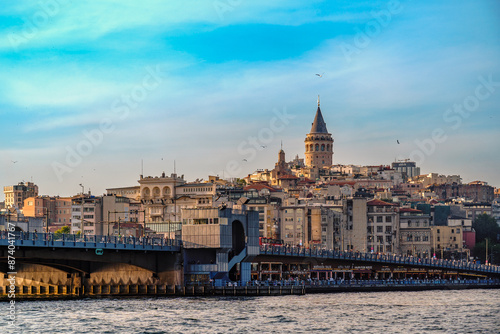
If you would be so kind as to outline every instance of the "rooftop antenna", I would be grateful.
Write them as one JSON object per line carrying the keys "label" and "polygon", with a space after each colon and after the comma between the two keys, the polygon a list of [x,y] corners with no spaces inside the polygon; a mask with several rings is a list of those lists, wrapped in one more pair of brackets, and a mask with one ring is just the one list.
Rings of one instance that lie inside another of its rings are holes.
{"label": "rooftop antenna", "polygon": [[320,95],[318,95],[318,107],[320,107]]}
{"label": "rooftop antenna", "polygon": [[283,144],[281,139],[281,151],[283,148]]}
{"label": "rooftop antenna", "polygon": [[142,178],[144,174],[143,171],[143,159],[141,159],[141,173],[140,177]]}
{"label": "rooftop antenna", "polygon": [[174,159],[174,174],[176,174],[176,162]]}

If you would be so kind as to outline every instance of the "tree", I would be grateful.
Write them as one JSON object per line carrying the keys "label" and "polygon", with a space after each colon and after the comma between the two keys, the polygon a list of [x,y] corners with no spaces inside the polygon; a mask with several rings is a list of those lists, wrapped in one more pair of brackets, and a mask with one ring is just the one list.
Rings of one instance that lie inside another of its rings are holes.
{"label": "tree", "polygon": [[473,227],[476,232],[476,242],[479,243],[483,241],[488,238],[490,243],[493,244],[500,242],[498,240],[500,233],[500,226],[496,222],[495,218],[486,214],[482,214],[477,217],[473,223]]}
{"label": "tree", "polygon": [[[500,243],[495,244],[491,244],[489,241],[488,246],[488,262],[494,264],[500,264]],[[483,241],[476,244],[473,251],[473,256],[478,258],[481,262],[481,263],[485,263],[486,249],[486,243],[484,239]]]}
{"label": "tree", "polygon": [[243,179],[237,178],[236,181],[237,184],[243,187],[246,185],[246,181]]}
{"label": "tree", "polygon": [[60,230],[55,231],[56,234],[69,234],[70,232],[70,227],[68,226],[64,226],[59,229]]}

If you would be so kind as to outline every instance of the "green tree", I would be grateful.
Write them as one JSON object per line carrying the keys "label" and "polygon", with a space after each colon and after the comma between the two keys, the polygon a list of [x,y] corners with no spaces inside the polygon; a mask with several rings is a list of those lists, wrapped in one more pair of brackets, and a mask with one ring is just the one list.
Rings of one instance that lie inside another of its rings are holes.
{"label": "green tree", "polygon": [[237,184],[243,187],[246,186],[246,181],[243,179],[237,178],[236,181]]}
{"label": "green tree", "polygon": [[[488,259],[489,263],[496,264],[500,264],[500,243],[494,244],[490,242],[488,242]],[[486,244],[485,240],[475,244],[475,246],[473,252],[473,256],[477,258],[482,262],[480,263],[485,263],[486,251]]]}
{"label": "green tree", "polygon": [[483,242],[487,237],[492,245],[493,244],[498,243],[498,239],[500,234],[500,227],[497,223],[494,217],[486,214],[482,214],[477,217],[473,223],[473,227],[476,233],[476,243]]}
{"label": "green tree", "polygon": [[70,227],[68,226],[64,226],[59,229],[60,230],[55,231],[56,234],[69,234],[70,232]]}

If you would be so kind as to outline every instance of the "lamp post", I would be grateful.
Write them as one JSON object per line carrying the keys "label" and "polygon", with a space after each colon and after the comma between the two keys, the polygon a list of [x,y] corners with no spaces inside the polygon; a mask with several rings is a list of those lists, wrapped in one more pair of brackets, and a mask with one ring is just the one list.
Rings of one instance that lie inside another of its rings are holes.
{"label": "lamp post", "polygon": [[486,252],[485,257],[485,263],[487,266],[488,262],[488,238],[485,238],[486,243],[485,252]]}
{"label": "lamp post", "polygon": [[79,184],[82,188],[81,209],[81,237],[83,237],[84,233],[84,195],[84,186],[81,184]]}
{"label": "lamp post", "polygon": [[43,207],[44,210],[45,208],[45,213],[44,215],[46,219],[45,226],[45,232],[48,233],[49,233],[50,217],[50,213],[52,213],[52,211],[47,207]]}

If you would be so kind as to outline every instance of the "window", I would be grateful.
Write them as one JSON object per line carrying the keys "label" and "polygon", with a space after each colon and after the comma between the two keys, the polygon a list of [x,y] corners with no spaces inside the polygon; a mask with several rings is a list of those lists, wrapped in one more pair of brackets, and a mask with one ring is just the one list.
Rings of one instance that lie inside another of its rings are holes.
{"label": "window", "polygon": [[440,233],[440,229],[437,229],[437,233]]}
{"label": "window", "polygon": [[440,237],[438,235],[437,240],[438,241],[440,241]]}
{"label": "window", "polygon": [[386,222],[392,222],[392,217],[391,216],[387,216],[386,218]]}
{"label": "window", "polygon": [[383,217],[381,216],[377,216],[377,222],[383,222]]}
{"label": "window", "polygon": [[382,233],[383,231],[383,226],[377,226],[377,231],[378,233]]}

